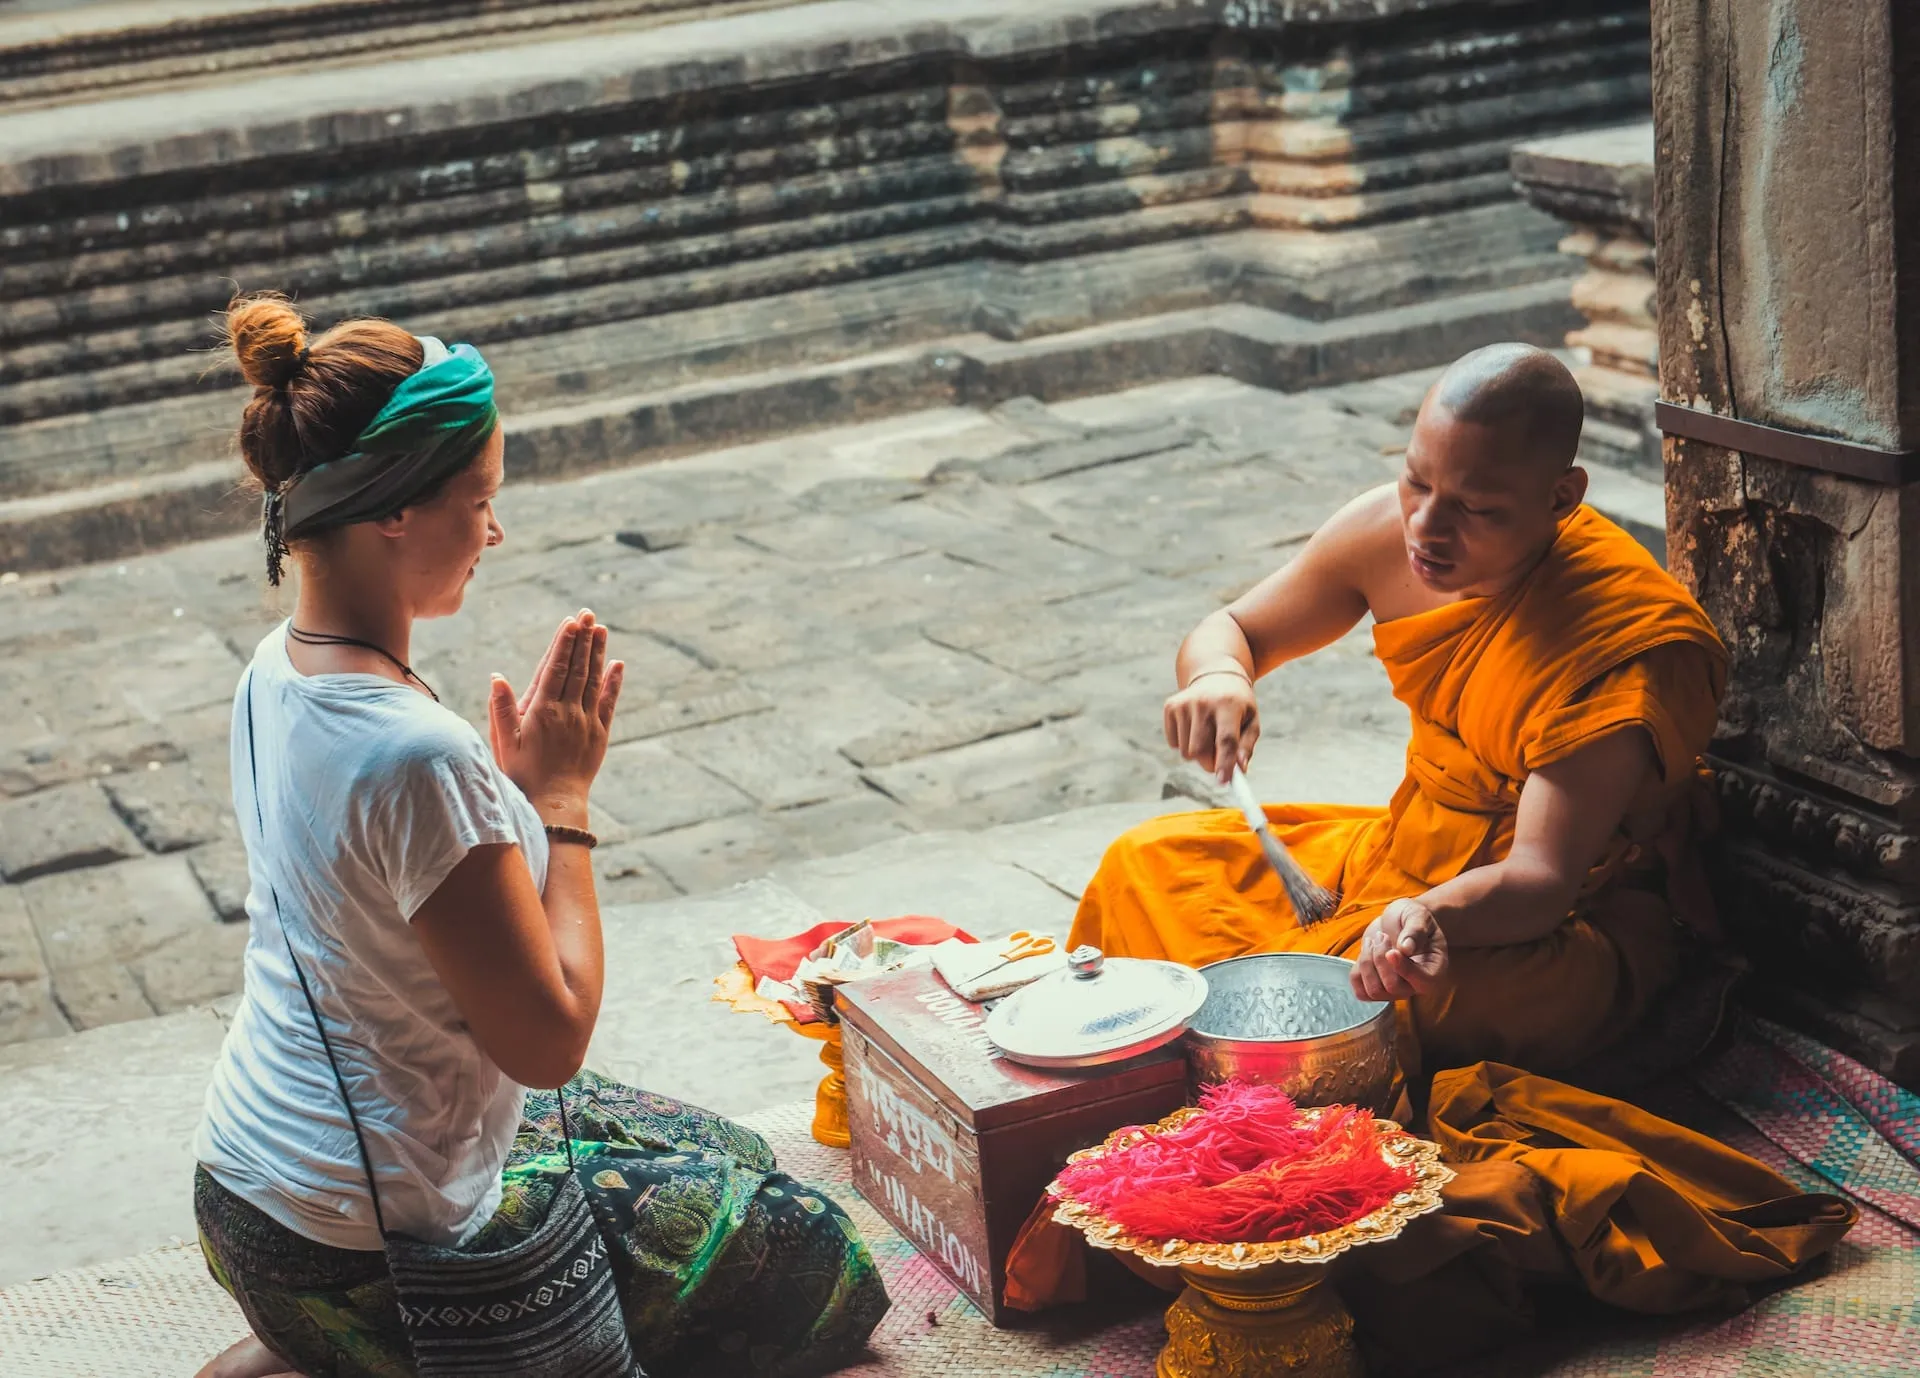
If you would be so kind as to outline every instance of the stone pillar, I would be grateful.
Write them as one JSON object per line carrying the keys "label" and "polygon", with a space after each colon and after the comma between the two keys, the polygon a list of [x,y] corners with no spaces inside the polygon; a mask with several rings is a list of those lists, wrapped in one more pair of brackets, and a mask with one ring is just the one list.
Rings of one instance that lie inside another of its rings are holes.
{"label": "stone pillar", "polygon": [[1754,955],[1768,1004],[1911,1086],[1920,1086],[1920,482],[1920,143],[1920,5],[1886,0],[1654,0],[1659,353],[1671,566],[1701,599],[1734,652],[1730,686],[1714,748],[1725,821],[1714,867],[1723,921]]}
{"label": "stone pillar", "polygon": [[1586,262],[1586,272],[1573,286],[1573,303],[1586,322],[1566,336],[1567,346],[1584,352],[1590,361],[1575,370],[1588,406],[1581,459],[1659,478],[1662,471],[1661,447],[1653,416],[1658,390],[1658,337],[1655,317],[1653,126],[1645,122],[1524,143],[1513,151],[1510,173],[1523,199],[1572,226],[1559,249]]}

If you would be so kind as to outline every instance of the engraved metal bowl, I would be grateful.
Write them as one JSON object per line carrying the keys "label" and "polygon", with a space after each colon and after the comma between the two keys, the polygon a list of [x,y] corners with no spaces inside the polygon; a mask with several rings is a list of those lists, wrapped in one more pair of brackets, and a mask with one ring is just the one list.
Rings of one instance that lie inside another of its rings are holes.
{"label": "engraved metal bowl", "polygon": [[1344,959],[1308,953],[1272,953],[1241,957],[1204,966],[1208,995],[1184,1037],[1195,1084],[1202,1086],[1235,1079],[1281,1088],[1301,1107],[1351,1103],[1382,1115],[1390,1111],[1394,1094],[1393,1005],[1360,1000],[1352,993],[1349,977],[1354,964]]}

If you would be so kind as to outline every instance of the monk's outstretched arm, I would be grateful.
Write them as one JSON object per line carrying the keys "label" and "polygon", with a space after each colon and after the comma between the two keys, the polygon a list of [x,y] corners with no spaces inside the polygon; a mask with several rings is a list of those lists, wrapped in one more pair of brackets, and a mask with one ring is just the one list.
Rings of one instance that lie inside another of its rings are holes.
{"label": "monk's outstretched arm", "polygon": [[1175,658],[1178,689],[1162,710],[1167,744],[1226,782],[1235,767],[1247,765],[1260,731],[1253,682],[1279,665],[1331,643],[1353,628],[1369,608],[1356,571],[1375,557],[1375,549],[1398,539],[1392,489],[1380,489],[1352,501],[1315,534],[1296,558],[1227,606],[1205,617],[1183,642]]}
{"label": "monk's outstretched arm", "polygon": [[1544,937],[1566,920],[1582,884],[1620,826],[1632,802],[1658,767],[1650,736],[1634,726],[1611,733],[1563,759],[1532,772],[1521,790],[1511,851],[1502,861],[1469,870],[1418,898],[1438,922],[1450,948],[1485,947],[1521,943]]}
{"label": "monk's outstretched arm", "polygon": [[1329,645],[1351,630],[1368,611],[1363,571],[1399,550],[1398,517],[1392,488],[1371,490],[1348,503],[1319,529],[1294,558],[1224,608],[1204,618],[1179,649],[1176,666],[1182,686],[1210,668],[1239,668],[1257,679],[1281,665]]}

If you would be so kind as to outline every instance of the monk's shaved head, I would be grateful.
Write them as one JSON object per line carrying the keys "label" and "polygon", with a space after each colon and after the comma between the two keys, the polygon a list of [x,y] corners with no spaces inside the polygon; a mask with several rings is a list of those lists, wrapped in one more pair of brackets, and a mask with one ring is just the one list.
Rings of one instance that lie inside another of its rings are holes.
{"label": "monk's shaved head", "polygon": [[1510,430],[1526,458],[1539,464],[1545,472],[1557,474],[1574,464],[1583,423],[1584,405],[1580,388],[1567,367],[1546,350],[1522,343],[1501,343],[1477,349],[1453,363],[1434,386],[1431,400],[1455,419],[1473,425]]}
{"label": "monk's shaved head", "polygon": [[1412,574],[1432,591],[1486,596],[1510,586],[1541,559],[1586,494],[1588,475],[1575,462],[1585,412],[1580,390],[1569,370],[1547,351],[1525,344],[1498,344],[1474,351],[1451,365],[1426,395],[1408,442],[1399,488],[1403,535]]}

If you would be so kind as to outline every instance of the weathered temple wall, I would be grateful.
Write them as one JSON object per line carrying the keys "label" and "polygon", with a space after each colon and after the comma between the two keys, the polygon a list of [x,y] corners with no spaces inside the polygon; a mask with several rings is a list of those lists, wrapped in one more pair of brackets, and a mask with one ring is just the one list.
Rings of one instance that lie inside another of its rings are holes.
{"label": "weathered temple wall", "polygon": [[[1920,487],[1920,255],[1920,10],[1896,0],[1661,0],[1654,5],[1661,398],[1694,411],[1778,428],[1715,444],[1675,432],[1699,423],[1668,418],[1670,560],[1726,634],[1735,660],[1714,753],[1728,833],[1716,862],[1724,919],[1757,957],[1776,1005],[1912,1086],[1920,1078]],[[1846,442],[1830,452],[1792,444],[1796,436]]]}
{"label": "weathered temple wall", "polygon": [[[749,430],[998,389],[996,368],[1041,391],[1096,391],[1178,368],[1238,372],[1281,383],[1418,365],[1502,334],[1554,340],[1570,323],[1555,223],[1514,198],[1505,166],[1519,138],[1637,115],[1648,100],[1646,9],[1627,0],[1250,3],[1246,0],[959,0],[935,12],[916,5],[789,5],[736,15],[706,5],[701,23],[546,30],[518,44],[347,63],[329,48],[346,29],[303,35],[309,58],[188,87],[139,83],[106,98],[0,104],[0,566],[58,563],[240,520],[237,509],[212,510],[235,384],[209,357],[211,319],[236,288],[285,288],[321,323],[368,312],[493,348],[518,432],[515,472],[554,472]],[[769,375],[931,342],[973,339],[979,346],[773,390]],[[1148,334],[1047,351],[1044,369],[987,347],[1148,320]],[[1306,327],[1370,316],[1375,352]],[[737,397],[657,403],[661,392],[745,380]],[[526,22],[526,5],[470,6],[484,23]]]}

